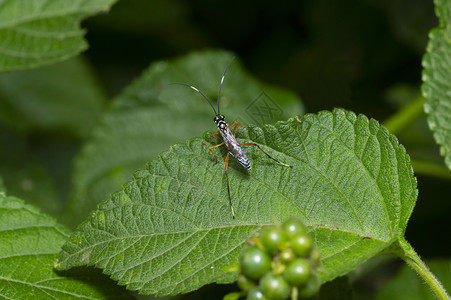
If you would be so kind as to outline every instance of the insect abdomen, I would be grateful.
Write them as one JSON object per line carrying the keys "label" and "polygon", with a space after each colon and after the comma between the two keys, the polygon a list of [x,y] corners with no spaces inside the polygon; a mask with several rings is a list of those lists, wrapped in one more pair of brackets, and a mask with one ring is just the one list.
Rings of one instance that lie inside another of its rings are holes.
{"label": "insect abdomen", "polygon": [[229,128],[225,122],[224,121],[224,125],[222,127],[218,125],[218,129],[230,154],[236,158],[242,166],[248,169],[251,169],[251,166],[246,154],[239,144]]}
{"label": "insect abdomen", "polygon": [[246,155],[240,146],[240,149],[237,151],[231,151],[230,154],[235,157],[242,166],[248,169],[251,169],[251,165]]}
{"label": "insect abdomen", "polygon": [[246,156],[238,158],[237,159],[242,166],[248,169],[251,169],[251,165],[249,161]]}

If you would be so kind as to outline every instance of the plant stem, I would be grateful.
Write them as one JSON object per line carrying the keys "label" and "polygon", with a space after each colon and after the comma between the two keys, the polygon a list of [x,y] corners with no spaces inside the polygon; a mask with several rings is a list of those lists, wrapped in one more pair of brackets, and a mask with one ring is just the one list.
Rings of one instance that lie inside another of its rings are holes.
{"label": "plant stem", "polygon": [[398,241],[397,247],[391,249],[401,258],[413,268],[423,279],[429,286],[438,299],[443,300],[450,299],[445,290],[441,284],[431,272],[425,264],[407,241],[403,238]]}
{"label": "plant stem", "polygon": [[451,180],[451,171],[441,164],[429,161],[415,160],[411,160],[411,163],[414,170],[416,174],[420,174],[428,176]]}
{"label": "plant stem", "polygon": [[291,300],[298,300],[298,289],[297,287],[293,287],[291,293]]}
{"label": "plant stem", "polygon": [[386,120],[383,124],[388,130],[391,134],[396,134],[404,128],[409,125],[417,119],[424,114],[424,109],[423,107],[425,99],[421,96],[418,96],[414,101],[407,106],[403,108],[395,114]]}

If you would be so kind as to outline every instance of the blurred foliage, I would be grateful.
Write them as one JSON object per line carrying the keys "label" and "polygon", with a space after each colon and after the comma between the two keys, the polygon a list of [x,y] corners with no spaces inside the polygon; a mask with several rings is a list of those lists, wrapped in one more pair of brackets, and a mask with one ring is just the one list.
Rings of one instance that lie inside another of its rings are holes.
{"label": "blurred foliage", "polygon": [[37,130],[66,132],[79,138],[86,137],[93,126],[106,101],[105,96],[87,64],[79,58],[73,58],[59,63],[30,70],[0,74],[0,119],[19,132],[28,132]]}
{"label": "blurred foliage", "polygon": [[[424,284],[419,276],[410,267],[393,255],[382,255],[368,261],[349,275],[354,281],[354,299],[370,300],[375,299],[413,299],[436,299],[428,285]],[[432,272],[444,286],[446,290],[450,291],[451,285],[451,266],[449,258],[435,258],[437,259],[427,260],[425,262]]]}
{"label": "blurred foliage", "polygon": [[232,50],[240,56],[250,72],[270,83],[278,84],[296,91],[307,104],[308,111],[312,112],[337,106],[361,112],[380,120],[392,112],[384,103],[384,90],[398,83],[409,82],[416,85],[420,83],[421,57],[427,42],[427,33],[437,22],[434,14],[432,1],[416,0],[412,1],[400,0],[393,1],[355,0],[340,2],[324,0],[316,1],[284,1],[283,5],[275,2],[261,1],[238,2],[234,1],[155,1],[129,0],[116,3],[109,14],[86,20],[85,24],[89,29],[87,38],[91,45],[88,55],[93,64],[100,66],[111,95],[117,93],[120,87],[147,66],[148,62],[160,57],[169,57],[200,48],[214,47]]}
{"label": "blurred foliage", "polygon": [[26,141],[3,126],[0,126],[0,139],[2,142],[0,149],[0,173],[3,180],[3,190],[9,194],[25,198],[31,203],[39,207],[45,212],[57,216],[61,209],[62,203],[58,201],[56,187],[48,171],[30,155],[29,148]]}
{"label": "blurred foliage", "polygon": [[24,199],[31,203],[40,207],[47,213],[58,216],[69,191],[72,159],[78,149],[78,144],[81,139],[87,136],[94,125],[106,102],[105,96],[88,64],[78,57],[58,63],[34,69],[0,74],[0,135],[2,143],[0,150],[0,173],[3,177],[8,193]]}
{"label": "blurred foliage", "polygon": [[21,0],[16,1],[0,0],[0,37],[1,43],[0,50],[0,72],[34,68],[65,60],[78,54],[89,47],[83,36],[84,32],[79,25],[82,19],[97,13],[106,11],[116,0],[98,0],[94,1],[74,0],[69,2],[62,0],[37,0],[33,1]]}
{"label": "blurred foliage", "polygon": [[[407,299],[414,300],[432,300],[436,298],[428,286],[424,284],[414,271],[408,265],[403,265],[392,281],[381,288],[377,293],[375,299],[380,300],[388,299],[397,300]],[[450,259],[442,259],[438,260],[426,261],[431,270],[444,286],[445,289],[449,291],[451,288],[451,274]],[[368,299],[367,297],[362,299]]]}

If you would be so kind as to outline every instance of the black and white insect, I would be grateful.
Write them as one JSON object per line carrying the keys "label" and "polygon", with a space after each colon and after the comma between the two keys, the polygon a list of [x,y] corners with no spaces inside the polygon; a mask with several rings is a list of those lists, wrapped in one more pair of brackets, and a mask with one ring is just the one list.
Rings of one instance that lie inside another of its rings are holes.
{"label": "black and white insect", "polygon": [[[197,88],[191,85],[183,83],[173,83],[171,84],[183,85],[192,89],[199,93],[210,104],[215,114],[214,121],[217,125],[219,131],[213,135],[221,134],[223,142],[217,145],[208,148],[213,154],[217,158],[216,154],[211,150],[225,144],[228,150],[225,161],[224,171],[226,176],[228,196],[232,216],[235,220],[235,215],[230,194],[230,188],[229,179],[227,171],[228,165],[229,155],[234,156],[244,168],[251,169],[251,165],[244,150],[243,150],[242,146],[255,146],[269,158],[281,165],[287,167],[293,167],[289,165],[278,161],[267,153],[256,143],[247,143],[239,144],[235,137],[238,125],[245,128],[243,125],[236,121],[235,121],[230,125],[227,124],[224,116],[220,114],[220,100],[221,90],[227,70],[228,70],[234,59],[234,57],[226,68],[220,82],[217,104],[218,102],[218,110],[216,111],[211,101]],[[233,133],[230,128],[235,126]]]}

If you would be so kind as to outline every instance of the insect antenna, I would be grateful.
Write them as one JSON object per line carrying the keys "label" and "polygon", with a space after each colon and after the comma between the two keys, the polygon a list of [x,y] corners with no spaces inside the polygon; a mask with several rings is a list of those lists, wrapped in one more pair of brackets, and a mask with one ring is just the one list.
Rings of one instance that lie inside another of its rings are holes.
{"label": "insect antenna", "polygon": [[221,79],[218,95],[218,101],[217,99],[218,107],[218,115],[220,111],[220,97],[222,85],[227,71],[235,58],[236,57],[233,57],[228,66],[227,66]]}
{"label": "insect antenna", "polygon": [[204,97],[205,99],[210,105],[215,113],[215,115],[219,115],[218,114],[215,109],[211,102],[200,90],[195,87],[188,84],[182,83],[171,83],[168,85],[181,85],[186,86],[196,91]]}

